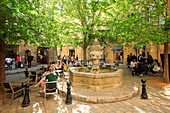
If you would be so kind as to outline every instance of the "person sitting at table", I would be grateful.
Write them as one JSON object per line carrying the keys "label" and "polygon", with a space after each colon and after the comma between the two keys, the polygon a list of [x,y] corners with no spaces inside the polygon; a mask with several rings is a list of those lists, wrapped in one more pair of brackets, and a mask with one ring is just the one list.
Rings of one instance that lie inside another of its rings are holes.
{"label": "person sitting at table", "polygon": [[58,72],[58,75],[62,78],[64,78],[64,72],[68,71],[67,70],[67,67],[66,60],[62,60],[61,65],[61,70],[62,71]]}
{"label": "person sitting at table", "polygon": [[60,80],[58,76],[55,72],[55,66],[54,64],[50,65],[49,69],[50,71],[50,73],[45,76],[41,79],[37,85],[34,86],[36,87],[40,85],[41,85],[41,90],[39,92],[40,94],[44,92],[44,85],[45,81],[49,81],[47,82],[53,81],[57,81],[55,80],[59,81]]}
{"label": "person sitting at table", "polygon": [[138,62],[137,64],[138,66],[137,70],[137,74],[141,77],[148,71],[147,68],[147,60],[144,62]]}
{"label": "person sitting at table", "polygon": [[135,58],[131,61],[130,66],[132,72],[132,76],[136,75],[137,73],[137,67],[138,67],[137,63],[136,58]]}
{"label": "person sitting at table", "polygon": [[157,59],[156,60],[155,58],[150,71],[154,74],[155,74],[161,70],[161,66]]}
{"label": "person sitting at table", "polygon": [[61,68],[62,64],[60,60],[58,60],[56,66],[56,70],[61,70]]}
{"label": "person sitting at table", "polygon": [[67,67],[66,60],[62,60],[61,67],[63,71],[67,71]]}
{"label": "person sitting at table", "polygon": [[44,77],[51,73],[50,69],[50,65],[49,64],[46,70],[42,75],[42,77]]}
{"label": "person sitting at table", "polygon": [[148,60],[146,58],[144,61],[144,74],[147,75],[149,70],[151,69],[148,67]]}

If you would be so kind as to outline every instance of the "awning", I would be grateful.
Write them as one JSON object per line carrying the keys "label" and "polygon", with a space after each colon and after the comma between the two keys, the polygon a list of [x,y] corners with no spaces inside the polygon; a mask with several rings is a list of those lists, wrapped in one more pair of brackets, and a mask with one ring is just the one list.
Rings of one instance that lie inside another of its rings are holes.
{"label": "awning", "polygon": [[122,48],[122,46],[116,46],[111,49],[112,51],[117,50],[121,50]]}
{"label": "awning", "polygon": [[134,49],[140,49],[142,47],[136,46],[134,46]]}

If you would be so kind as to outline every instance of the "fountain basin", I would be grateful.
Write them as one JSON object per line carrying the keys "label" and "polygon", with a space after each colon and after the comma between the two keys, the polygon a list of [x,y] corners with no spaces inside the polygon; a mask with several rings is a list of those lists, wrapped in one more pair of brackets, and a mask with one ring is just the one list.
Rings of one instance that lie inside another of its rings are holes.
{"label": "fountain basin", "polygon": [[121,69],[114,70],[112,69],[104,69],[105,71],[101,71],[104,70],[102,69],[101,68],[99,73],[91,73],[88,68],[84,67],[73,67],[71,68],[70,69],[70,79],[72,86],[73,87],[77,87],[89,89],[94,90],[99,90],[112,87],[112,88],[116,88],[116,87],[120,86],[123,80],[123,70]]}

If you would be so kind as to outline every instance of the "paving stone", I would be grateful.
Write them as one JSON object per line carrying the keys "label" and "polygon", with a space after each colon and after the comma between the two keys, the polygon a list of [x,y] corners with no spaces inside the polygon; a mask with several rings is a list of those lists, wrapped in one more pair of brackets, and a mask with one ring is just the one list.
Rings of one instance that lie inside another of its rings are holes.
{"label": "paving stone", "polygon": [[[74,99],[72,100],[72,104],[68,105],[65,104],[65,99],[67,98],[60,95],[58,99],[55,99],[52,95],[48,98],[44,98],[38,95],[37,92],[37,88],[36,90],[33,86],[29,87],[31,88],[30,95],[30,105],[26,107],[21,107],[21,102],[22,104],[23,97],[20,97],[11,101],[11,99],[7,97],[5,97],[5,103],[1,103],[3,102],[3,97],[0,93],[0,113],[39,113],[37,112],[46,113],[58,113],[56,112],[65,113],[169,113],[170,111],[170,101],[168,89],[161,88],[161,86],[153,86],[157,84],[156,83],[152,84],[152,81],[147,82],[146,87],[147,89],[148,99],[142,99],[140,98],[141,92],[141,78],[137,76],[133,76],[126,74],[124,74],[126,80],[127,78],[126,87],[120,87],[125,89],[119,89],[120,92],[115,92],[115,95],[119,95],[120,96],[126,94],[126,92],[130,92],[134,90],[130,87],[134,81],[134,87],[138,85],[139,86],[139,90],[140,92],[135,96],[134,94],[132,98],[128,99],[127,100],[128,96],[122,97],[120,98],[126,98],[126,99],[118,102],[104,103],[97,104],[89,103],[78,101]],[[14,75],[17,79],[24,76],[24,74],[20,74],[15,72],[16,74]],[[105,95],[107,100],[114,99],[110,97],[108,98],[105,93],[101,100],[102,102],[105,98]],[[93,93],[89,96],[91,96],[89,100],[96,100],[92,97],[97,93]],[[148,80],[153,77],[151,76],[144,76],[144,79]],[[128,72],[127,67],[122,67],[125,71],[125,73]],[[156,77],[152,78],[160,81],[160,74],[158,79]],[[10,74],[9,73],[6,77],[12,78]],[[79,91],[83,93],[84,88]],[[118,100],[120,99],[118,98],[113,98]],[[109,94],[111,94],[110,91]],[[127,91],[125,92],[122,91]]]}

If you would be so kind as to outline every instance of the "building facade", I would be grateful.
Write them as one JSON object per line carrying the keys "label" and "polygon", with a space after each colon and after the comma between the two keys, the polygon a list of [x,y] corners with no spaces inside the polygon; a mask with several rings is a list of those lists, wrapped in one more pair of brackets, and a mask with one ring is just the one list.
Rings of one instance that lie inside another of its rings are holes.
{"label": "building facade", "polygon": [[[145,47],[142,48],[135,46],[132,44],[131,45],[127,47],[125,46],[119,49],[117,49],[113,50],[113,47],[118,47],[114,44],[110,44],[110,46],[106,47],[104,47],[104,54],[106,63],[115,63],[113,62],[117,61],[117,55],[121,53],[122,52],[123,56],[122,54],[122,59],[121,59],[124,64],[128,63],[127,62],[127,54],[128,56],[131,52],[134,55],[138,56],[139,53],[142,54],[142,52],[148,52],[152,55],[153,59],[158,59],[158,60],[162,65],[162,58],[161,58],[164,53],[164,46],[159,44],[153,45],[155,44],[149,44]],[[79,56],[79,60],[83,60],[83,49],[79,47],[75,48],[74,48],[71,46],[66,46],[62,47],[62,49],[58,49],[58,55],[65,56],[63,55],[69,56],[67,55],[72,55],[76,56],[77,55]],[[87,60],[90,60],[89,50],[87,50]],[[170,51],[169,52],[170,54]]]}
{"label": "building facade", "polygon": [[57,48],[55,47],[50,47],[52,48],[46,47],[39,47],[37,48],[33,45],[35,44],[29,44],[25,45],[24,42],[25,41],[20,41],[22,42],[18,45],[7,45],[6,50],[6,56],[10,56],[12,58],[16,58],[16,55],[20,55],[21,57],[22,63],[23,61],[24,66],[28,65],[28,55],[30,54],[34,57],[32,63],[32,65],[43,64],[47,64],[53,61],[56,61],[57,59]]}
{"label": "building facade", "polygon": [[[34,58],[32,63],[33,65],[42,64],[47,64],[53,61],[57,62],[57,57],[60,55],[62,58],[65,54],[65,56],[78,56],[79,60],[83,60],[83,49],[80,47],[73,47],[70,45],[63,46],[62,48],[52,47],[51,48],[47,47],[41,47],[41,46],[37,48],[33,45],[35,44],[30,44],[24,45],[24,41],[20,41],[22,42],[18,45],[8,45],[6,49],[6,55],[10,56],[15,58],[18,53],[20,55],[24,65],[27,65],[27,59],[29,52]],[[151,54],[154,59],[158,59],[159,62],[162,63],[164,51],[164,46],[159,44],[154,45],[152,44],[147,45],[145,48],[139,48],[135,46],[132,43],[130,46],[126,47],[118,48],[119,49],[114,49],[112,48],[117,46],[114,44],[110,44],[110,46],[106,47],[105,46],[103,50],[104,54],[106,63],[115,63],[113,62],[117,61],[117,55],[119,55],[122,51],[122,62],[126,64],[127,62],[127,55],[129,55],[131,53],[136,56],[143,51],[148,52]],[[90,54],[89,56],[90,51],[88,49],[87,52],[87,57],[86,55],[87,60],[90,60]],[[170,49],[169,52],[170,54]]]}

